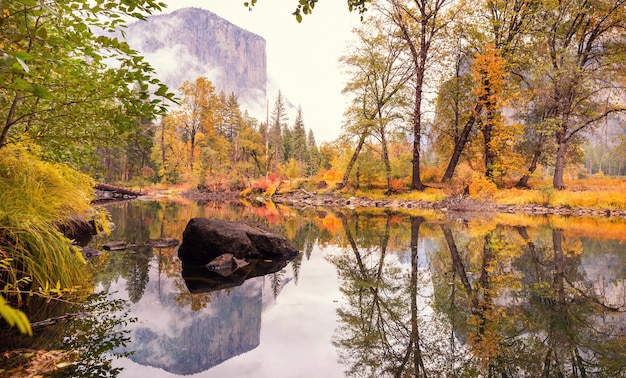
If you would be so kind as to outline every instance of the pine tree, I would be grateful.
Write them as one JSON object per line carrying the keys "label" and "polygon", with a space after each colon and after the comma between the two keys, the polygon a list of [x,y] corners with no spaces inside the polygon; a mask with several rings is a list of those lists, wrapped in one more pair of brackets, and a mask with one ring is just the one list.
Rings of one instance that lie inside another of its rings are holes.
{"label": "pine tree", "polygon": [[271,165],[275,171],[279,164],[283,162],[284,154],[283,137],[282,139],[283,129],[283,125],[285,125],[287,121],[287,115],[284,100],[281,91],[279,90],[272,113],[272,119],[270,120],[269,141],[269,149],[273,151],[273,156]]}
{"label": "pine tree", "polygon": [[321,166],[322,160],[322,156],[317,146],[314,134],[311,128],[307,135],[307,147],[308,155],[307,153],[308,160],[307,175],[312,176],[316,175],[319,170]]}
{"label": "pine tree", "polygon": [[299,107],[298,110],[292,133],[292,156],[298,163],[301,172],[305,172],[307,161],[307,155],[308,151],[306,130],[305,130],[301,107]]}

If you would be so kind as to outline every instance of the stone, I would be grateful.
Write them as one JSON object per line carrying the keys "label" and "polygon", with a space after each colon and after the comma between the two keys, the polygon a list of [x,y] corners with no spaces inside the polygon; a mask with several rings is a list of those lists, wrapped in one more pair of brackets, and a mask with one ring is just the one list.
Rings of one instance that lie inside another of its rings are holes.
{"label": "stone", "polygon": [[169,237],[167,238],[162,238],[150,239],[145,242],[145,245],[156,248],[161,248],[174,247],[178,245],[179,244],[179,240],[175,238],[171,238]]}
{"label": "stone", "polygon": [[207,264],[219,256],[228,253],[232,254],[236,258],[246,260],[255,259],[271,259],[284,260],[293,259],[300,252],[291,245],[286,238],[261,227],[241,222],[204,218],[194,218],[189,221],[183,234],[182,243],[178,250],[179,257],[183,262],[201,265]]}
{"label": "stone", "polygon": [[231,253],[226,253],[217,257],[207,264],[205,265],[208,269],[217,273],[225,277],[231,275],[238,269],[250,264],[244,260],[234,257]]}

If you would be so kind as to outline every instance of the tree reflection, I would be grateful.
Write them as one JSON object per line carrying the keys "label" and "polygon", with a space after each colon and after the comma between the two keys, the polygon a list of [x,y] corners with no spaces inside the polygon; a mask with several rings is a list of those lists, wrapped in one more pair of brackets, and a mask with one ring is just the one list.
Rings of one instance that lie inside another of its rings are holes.
{"label": "tree reflection", "polygon": [[[465,366],[463,373],[471,376],[532,377],[580,377],[585,376],[616,377],[625,375],[624,335],[615,329],[621,315],[618,308],[609,306],[592,290],[592,286],[583,273],[580,264],[580,243],[565,240],[563,230],[555,229],[549,232],[548,238],[538,234],[533,241],[526,227],[505,228],[498,227],[480,235],[470,235],[465,245],[475,247],[482,238],[481,256],[467,254],[462,258],[449,226],[443,224],[442,229],[450,257],[452,292],[450,298],[454,298],[457,282],[463,290],[453,307],[438,306],[440,310],[448,313],[452,324],[459,324],[459,319],[466,319],[458,328],[458,338],[468,346],[473,362]],[[479,277],[475,282],[471,282],[469,268]],[[522,242],[515,238],[515,234],[522,238]]]}
{"label": "tree reflection", "polygon": [[[428,273],[419,269],[418,258],[419,227],[426,221],[421,217],[411,217],[410,260],[410,267],[404,268],[398,254],[388,252],[388,246],[392,216],[389,212],[385,218],[384,227],[378,238],[367,229],[362,230],[368,234],[370,240],[378,239],[378,245],[360,249],[355,241],[352,226],[358,234],[358,222],[354,222],[354,226],[348,223],[347,217],[340,213],[349,247],[349,254],[342,254],[329,258],[337,268],[341,283],[341,289],[348,303],[339,309],[338,313],[341,323],[333,343],[339,348],[340,360],[350,368],[345,372],[347,376],[370,377],[390,376],[399,377],[411,376],[418,377],[436,376],[436,363],[426,363],[426,358],[435,356],[436,343],[426,344],[422,338],[420,331],[424,321],[418,298],[426,299],[427,293],[422,289],[428,285]],[[423,349],[425,345],[431,353],[427,357]]]}
{"label": "tree reflection", "polygon": [[[127,301],[121,300],[114,300],[107,298],[105,294],[94,294],[83,303],[79,305],[73,305],[63,302],[45,305],[46,310],[52,308],[54,313],[60,313],[81,314],[66,321],[61,321],[55,324],[39,327],[34,323],[34,334],[31,338],[13,333],[1,335],[3,348],[20,350],[19,348],[26,347],[31,351],[66,351],[75,358],[71,361],[65,361],[57,365],[57,369],[49,376],[78,377],[116,377],[122,370],[113,366],[113,361],[118,358],[130,355],[122,349],[130,342],[129,331],[123,329],[129,324],[137,320],[129,316]],[[3,371],[10,376],[27,376],[24,371],[19,371],[18,375],[13,375],[7,361]],[[41,300],[36,298],[31,298],[32,302]]]}
{"label": "tree reflection", "polygon": [[[337,269],[346,303],[337,311],[340,322],[333,341],[338,350],[340,361],[347,366],[346,376],[360,377],[584,377],[626,377],[625,299],[623,293],[607,298],[604,284],[589,272],[590,266],[582,261],[584,243],[560,228],[512,226],[486,221],[455,223],[426,221],[422,216],[406,217],[403,224],[410,235],[407,248],[399,244],[390,249],[390,240],[397,215],[387,214],[385,219],[346,212],[336,212],[342,223],[347,243],[345,251],[329,258]],[[420,230],[432,230],[435,223],[441,232],[437,235],[431,232],[430,251],[420,250]],[[410,259],[403,259],[401,251],[409,249]],[[421,262],[419,256],[430,256]]]}

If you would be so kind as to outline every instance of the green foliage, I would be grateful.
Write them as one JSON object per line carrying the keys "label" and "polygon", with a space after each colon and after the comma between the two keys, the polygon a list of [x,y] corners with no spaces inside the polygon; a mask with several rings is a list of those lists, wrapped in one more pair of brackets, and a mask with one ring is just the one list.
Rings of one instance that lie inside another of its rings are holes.
{"label": "green foliage", "polygon": [[[320,0],[298,0],[296,8],[292,14],[294,15],[298,23],[301,23],[303,19],[303,15],[307,15],[312,14],[314,8],[316,3]],[[357,10],[361,14],[367,11],[367,3],[371,2],[371,0],[347,0],[347,3],[349,11]],[[251,10],[253,6],[255,6],[258,0],[250,0],[243,3],[244,6]]]}
{"label": "green foliage", "polygon": [[93,3],[80,0],[62,2],[6,1],[1,2],[0,29],[0,56],[0,148],[23,141],[33,142],[44,147],[40,154],[48,160],[70,162],[81,165],[94,156],[94,149],[117,141],[142,120],[149,120],[165,110],[163,99],[174,99],[166,87],[153,77],[154,71],[136,52],[112,34],[98,35],[95,30],[109,33],[124,27],[128,18],[144,19],[147,14],[161,9],[164,5],[150,0],[104,0]]}

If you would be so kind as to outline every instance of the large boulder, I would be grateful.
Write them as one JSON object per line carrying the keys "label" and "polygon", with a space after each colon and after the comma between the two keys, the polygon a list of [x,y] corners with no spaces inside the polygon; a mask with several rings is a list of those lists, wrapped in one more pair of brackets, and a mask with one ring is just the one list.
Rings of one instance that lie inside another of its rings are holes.
{"label": "large boulder", "polygon": [[289,243],[286,238],[263,228],[246,223],[232,221],[203,218],[194,218],[189,221],[183,234],[183,239],[178,251],[179,258],[184,262],[201,265],[206,264],[223,254],[230,253],[236,258],[246,260],[255,259],[288,260],[294,258],[300,252]]}

